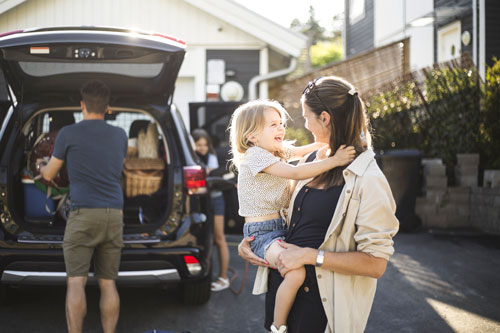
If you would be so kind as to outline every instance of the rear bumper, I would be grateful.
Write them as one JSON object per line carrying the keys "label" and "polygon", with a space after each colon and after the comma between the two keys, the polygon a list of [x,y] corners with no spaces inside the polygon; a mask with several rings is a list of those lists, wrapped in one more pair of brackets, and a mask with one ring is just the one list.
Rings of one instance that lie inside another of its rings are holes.
{"label": "rear bumper", "polygon": [[[210,262],[204,252],[197,248],[187,248],[148,248],[144,249],[128,248],[123,248],[117,283],[121,285],[158,285],[183,281],[202,279],[208,275]],[[11,249],[0,248],[0,280],[1,284],[20,285],[64,285],[66,281],[66,275],[62,248],[53,249]],[[184,260],[185,255],[196,257],[201,265],[200,271],[195,274],[191,274]],[[88,283],[93,284],[97,282],[93,274],[93,264],[91,264]]]}
{"label": "rear bumper", "polygon": [[[2,273],[1,280],[2,284],[29,285],[62,285],[66,283],[66,279],[67,277],[65,272],[51,272],[29,271],[22,271],[6,270]],[[177,269],[165,269],[163,270],[139,271],[127,271],[118,273],[117,284],[159,284],[173,282],[177,282],[181,280],[179,275]],[[93,273],[89,273],[88,284],[97,284],[97,279],[95,278]]]}

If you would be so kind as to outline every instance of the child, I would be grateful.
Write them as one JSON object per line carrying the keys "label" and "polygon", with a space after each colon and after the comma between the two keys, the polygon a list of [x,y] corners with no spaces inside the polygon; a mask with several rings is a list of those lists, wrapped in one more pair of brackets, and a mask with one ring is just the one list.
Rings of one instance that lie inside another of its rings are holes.
{"label": "child", "polygon": [[[211,199],[212,209],[214,213],[214,235],[218,250],[220,264],[219,275],[216,281],[211,283],[211,291],[220,291],[229,288],[230,284],[227,276],[227,272],[229,264],[229,252],[224,233],[224,211],[225,205],[223,193],[219,191],[211,191]],[[200,159],[207,169],[207,173],[209,173],[213,170],[219,168],[219,166],[215,151],[210,137],[206,131],[202,129],[197,129],[193,131],[192,136],[195,142],[195,150]]]}
{"label": "child", "polygon": [[[353,160],[355,155],[354,148],[341,146],[335,155],[321,161],[302,164],[296,167],[283,161],[293,158],[299,158],[323,146],[323,144],[315,144],[299,147],[283,147],[283,143],[287,113],[278,102],[257,100],[245,104],[237,108],[231,117],[230,137],[233,156],[233,163],[239,171],[238,182],[239,214],[245,218],[244,237],[254,237],[251,247],[255,254],[267,261],[271,267],[276,267],[279,254],[284,250],[276,241],[281,242],[286,236],[286,223],[280,214],[289,201],[289,179],[299,180],[311,178],[333,168],[347,164]],[[285,276],[276,296],[272,332],[286,332],[287,317],[296,295],[305,278],[305,270],[302,266],[300,269],[289,271]]]}

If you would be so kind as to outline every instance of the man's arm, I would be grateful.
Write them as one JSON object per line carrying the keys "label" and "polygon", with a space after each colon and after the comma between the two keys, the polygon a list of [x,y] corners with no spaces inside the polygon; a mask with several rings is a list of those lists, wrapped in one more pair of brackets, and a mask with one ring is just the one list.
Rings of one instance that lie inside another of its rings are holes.
{"label": "man's arm", "polygon": [[54,179],[62,167],[64,163],[64,160],[59,159],[53,156],[52,156],[47,164],[43,159],[38,159],[36,163],[37,163],[37,168],[39,168],[40,172],[40,173],[45,180],[50,181]]}

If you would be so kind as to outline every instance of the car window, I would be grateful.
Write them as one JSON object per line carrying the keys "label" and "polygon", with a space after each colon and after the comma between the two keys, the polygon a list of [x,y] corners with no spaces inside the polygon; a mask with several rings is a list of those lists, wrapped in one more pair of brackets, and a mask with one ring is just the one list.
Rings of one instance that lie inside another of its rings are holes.
{"label": "car window", "polygon": [[[122,112],[116,115],[116,119],[110,120],[105,120],[110,124],[122,128],[129,136],[130,129],[133,122],[137,120],[144,120],[154,122],[154,120],[151,116],[144,114],[140,113],[126,112]],[[51,132],[51,124],[55,121],[54,117],[58,114],[53,114],[45,113],[43,116],[43,133]],[[74,121],[75,123],[80,122],[83,118],[83,114],[80,112],[73,112]],[[157,129],[161,136],[160,128]],[[70,125],[68,123],[63,125]],[[60,129],[59,127],[54,129]]]}

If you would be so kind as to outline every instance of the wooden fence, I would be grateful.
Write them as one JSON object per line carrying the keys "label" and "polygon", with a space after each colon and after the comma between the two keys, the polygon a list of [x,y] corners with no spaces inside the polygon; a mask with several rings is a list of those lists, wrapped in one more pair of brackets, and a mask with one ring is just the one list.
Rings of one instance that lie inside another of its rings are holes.
{"label": "wooden fence", "polygon": [[376,49],[368,51],[351,58],[326,66],[305,74],[299,77],[290,78],[275,86],[270,92],[270,98],[277,100],[281,102],[296,122],[296,126],[300,127],[302,125],[300,99],[302,91],[309,81],[311,81],[318,77],[335,75],[344,78],[356,86],[364,98],[379,88],[395,81],[399,81],[408,74],[410,69],[409,60],[409,39],[405,39]]}

